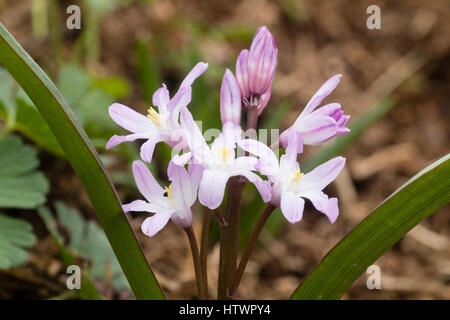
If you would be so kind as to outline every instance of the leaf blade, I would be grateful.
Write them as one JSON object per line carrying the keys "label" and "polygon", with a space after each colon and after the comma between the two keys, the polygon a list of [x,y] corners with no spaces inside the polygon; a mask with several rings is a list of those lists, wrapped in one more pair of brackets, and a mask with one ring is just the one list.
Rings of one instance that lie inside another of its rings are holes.
{"label": "leaf blade", "polygon": [[450,201],[450,153],[421,171],[391,195],[334,247],[310,273],[294,292],[290,299],[339,299],[361,273],[379,257],[405,235],[409,231],[426,218]]}
{"label": "leaf blade", "polygon": [[116,191],[106,170],[102,164],[96,151],[74,114],[60,93],[49,78],[9,33],[4,26],[0,23],[0,61],[8,70],[22,87],[39,110],[58,140],[68,159],[84,186],[99,219],[135,295],[139,299],[164,299],[164,295],[160,287],[124,214]]}

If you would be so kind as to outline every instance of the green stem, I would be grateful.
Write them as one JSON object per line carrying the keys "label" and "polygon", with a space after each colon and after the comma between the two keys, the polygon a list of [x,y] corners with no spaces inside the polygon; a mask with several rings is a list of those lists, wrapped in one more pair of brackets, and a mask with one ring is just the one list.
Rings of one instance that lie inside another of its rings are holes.
{"label": "green stem", "polygon": [[202,232],[200,252],[200,259],[203,279],[204,283],[203,283],[206,293],[208,293],[208,282],[207,263],[208,251],[209,235],[209,231],[211,222],[212,214],[211,210],[207,208],[204,213],[203,220]]}
{"label": "green stem", "polygon": [[220,246],[219,278],[218,293],[218,299],[230,299],[230,294],[229,289],[235,271],[236,271],[238,248],[238,232],[239,220],[242,196],[242,190],[244,186],[240,181],[240,177],[238,176],[230,179],[225,219],[228,223],[220,226],[221,233]]}
{"label": "green stem", "polygon": [[254,249],[257,243],[260,234],[264,226],[271,214],[276,208],[276,207],[271,204],[268,204],[258,220],[253,230],[247,245],[241,258],[231,287],[230,288],[230,292],[233,292],[233,297],[235,297],[237,293],[237,289],[241,280],[250,256]]}
{"label": "green stem", "polygon": [[[230,179],[225,219],[227,224],[221,226],[220,254],[219,269],[218,298],[221,299],[232,299],[231,292],[232,294],[231,288],[236,270],[239,244],[239,222],[242,198],[242,193],[247,181],[239,176],[237,176]],[[256,129],[258,117],[258,105],[250,105],[247,109],[247,122],[246,129]]]}
{"label": "green stem", "polygon": [[193,258],[195,272],[198,294],[198,298],[201,300],[206,300],[207,297],[205,291],[204,281],[202,273],[202,269],[200,260],[200,256],[196,238],[192,226],[184,229],[187,235],[190,245]]}
{"label": "green stem", "polygon": [[215,210],[216,219],[218,223],[220,226],[224,225],[226,226],[228,224],[224,216],[223,215],[221,210],[220,207],[216,209]]}
{"label": "green stem", "polygon": [[250,105],[247,110],[247,130],[250,129],[255,129],[257,128],[258,114],[258,106],[256,105]]}

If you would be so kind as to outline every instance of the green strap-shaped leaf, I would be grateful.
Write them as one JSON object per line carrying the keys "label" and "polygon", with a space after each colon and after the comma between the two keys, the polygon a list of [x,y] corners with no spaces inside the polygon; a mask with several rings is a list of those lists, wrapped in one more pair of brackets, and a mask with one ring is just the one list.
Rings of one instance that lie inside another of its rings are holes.
{"label": "green strap-shaped leaf", "polygon": [[290,299],[339,299],[350,288],[353,283],[365,270],[409,231],[426,218],[448,203],[450,199],[450,154],[430,165],[412,178],[389,197],[337,244],[322,260],[305,279],[295,291]]}
{"label": "green strap-shaped leaf", "polygon": [[34,103],[57,138],[67,157],[84,186],[102,226],[137,299],[164,299],[164,295],[150,268],[139,244],[122,210],[118,196],[109,176],[102,164],[95,149],[67,103],[49,78],[9,33],[4,26],[0,23],[0,61],[22,87]]}

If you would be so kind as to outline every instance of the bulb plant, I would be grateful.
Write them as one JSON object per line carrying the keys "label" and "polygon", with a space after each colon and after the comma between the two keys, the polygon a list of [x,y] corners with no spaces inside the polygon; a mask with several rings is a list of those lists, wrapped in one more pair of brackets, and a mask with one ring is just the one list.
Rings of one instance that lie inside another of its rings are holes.
{"label": "bulb plant", "polygon": [[[346,125],[349,118],[337,102],[320,106],[322,102],[338,85],[342,75],[336,75],[327,80],[312,97],[294,123],[269,145],[257,139],[258,117],[269,106],[272,82],[277,65],[278,53],[272,34],[264,26],[258,29],[248,50],[243,50],[238,56],[234,75],[230,70],[225,70],[220,93],[220,109],[222,128],[212,143],[208,144],[189,110],[193,82],[207,70],[208,64],[200,62],[188,74],[172,98],[164,84],[155,92],[147,115],[140,114],[121,104],[113,104],[109,109],[111,119],[131,133],[125,136],[114,136],[107,142],[107,149],[122,143],[144,140],[139,157],[132,165],[132,171],[142,198],[126,204],[121,203],[111,179],[92,143],[64,98],[50,79],[0,22],[0,62],[18,82],[39,111],[83,185],[112,248],[134,294],[137,299],[165,299],[165,295],[147,261],[124,212],[144,212],[145,217],[141,229],[144,234],[151,237],[161,230],[170,220],[186,232],[193,254],[199,299],[207,299],[212,296],[208,290],[206,261],[209,228],[212,217],[216,217],[220,226],[220,252],[218,292],[218,299],[230,299],[238,297],[238,287],[248,261],[268,217],[278,208],[289,223],[296,223],[302,219],[305,201],[309,202],[333,224],[339,215],[338,200],[325,194],[322,190],[337,177],[345,164],[345,158],[338,156],[343,144],[348,145],[372,122],[389,109],[385,106],[372,112],[354,124],[350,133]],[[450,202],[450,156],[448,153],[418,173],[387,198],[328,252],[291,295],[290,299],[339,299],[365,270],[415,226]],[[260,215],[241,257],[238,259],[238,231],[243,188],[249,183],[254,185],[266,207]],[[152,162],[155,145],[161,141],[174,149],[167,169],[167,182],[160,185],[152,175],[146,164]],[[304,147],[317,145],[334,138],[338,140],[333,150],[334,158],[327,157],[314,168],[300,157]],[[192,226],[192,220],[202,214],[203,227],[200,250]],[[193,204],[197,201],[205,207],[204,212],[193,212]],[[303,173],[297,158],[309,170]],[[279,159],[280,146],[285,150]]]}
{"label": "bulb plant", "polygon": [[[132,133],[125,136],[113,136],[106,145],[107,149],[123,142],[131,142],[137,139],[145,139],[140,154],[143,161],[134,161],[132,168],[135,182],[145,200],[136,200],[123,206],[124,211],[152,213],[142,224],[142,232],[150,238],[156,234],[171,220],[187,233],[192,250],[197,280],[199,299],[208,299],[206,265],[202,264],[196,239],[192,229],[193,214],[191,209],[197,198],[206,209],[203,215],[217,215],[221,225],[221,240],[218,297],[224,299],[236,297],[238,287],[246,265],[264,223],[277,206],[290,223],[298,223],[302,218],[306,198],[317,210],[325,214],[331,223],[335,222],[339,214],[337,198],[329,198],[322,190],[336,178],[345,165],[345,158],[339,157],[329,160],[308,173],[302,173],[297,159],[304,145],[317,145],[350,131],[345,125],[349,119],[337,102],[318,107],[321,103],[338,85],[342,75],[337,75],[327,80],[313,96],[292,126],[282,133],[279,140],[270,147],[252,136],[248,131],[257,129],[258,118],[269,103],[272,82],[277,66],[278,52],[273,35],[266,27],[260,27],[255,34],[249,50],[242,50],[236,62],[236,76],[228,69],[224,72],[220,94],[220,107],[222,130],[209,146],[188,107],[191,100],[192,86],[195,80],[207,70],[208,64],[199,62],[185,78],[176,94],[171,98],[165,84],[153,94],[153,105],[158,108],[150,107],[146,116],[116,102],[109,109],[109,114],[116,123]],[[238,264],[238,228],[243,187],[248,183],[253,184],[267,205],[258,222],[241,259]],[[173,148],[173,156],[168,166],[167,176],[169,181],[164,189],[158,184],[144,162],[151,162],[155,145],[160,141]],[[278,161],[277,153],[280,145],[286,148],[284,153]],[[244,111],[246,120],[246,133],[242,128],[241,119]],[[221,204],[226,201],[226,213],[221,213]],[[204,228],[208,228],[210,219],[206,218]],[[227,184],[228,188],[227,200],[224,200]]]}

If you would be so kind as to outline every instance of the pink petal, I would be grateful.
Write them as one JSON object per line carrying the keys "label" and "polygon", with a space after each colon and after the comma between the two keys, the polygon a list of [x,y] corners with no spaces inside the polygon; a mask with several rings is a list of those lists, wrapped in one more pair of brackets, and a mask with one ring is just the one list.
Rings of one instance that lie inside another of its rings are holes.
{"label": "pink petal", "polygon": [[345,158],[341,157],[336,157],[320,165],[310,172],[304,175],[299,184],[299,192],[307,191],[312,190],[321,190],[323,189],[334,180],[335,180],[343,168],[345,164]]}
{"label": "pink petal", "polygon": [[180,88],[173,98],[169,101],[168,105],[168,109],[171,113],[170,118],[171,123],[174,125],[179,122],[178,121],[179,113],[181,109],[187,107],[187,106],[191,101],[191,95],[192,89],[189,87],[182,87],[184,88]]}
{"label": "pink petal", "polygon": [[164,196],[164,191],[154,178],[149,170],[145,164],[141,161],[138,160],[133,162],[132,169],[135,181],[138,188],[142,195],[150,202],[157,202]]}
{"label": "pink petal", "polygon": [[289,135],[288,142],[286,148],[286,152],[280,159],[280,168],[286,171],[292,171],[298,168],[297,156],[299,152],[303,150],[302,147],[303,145],[302,140],[302,136],[298,132],[292,131]]}
{"label": "pink petal", "polygon": [[241,95],[239,86],[236,79],[230,70],[227,68],[222,80],[220,95],[220,108],[222,124],[229,122],[229,121],[239,126],[241,122]]}
{"label": "pink petal", "polygon": [[207,207],[211,209],[215,209],[221,205],[224,195],[226,184],[230,176],[224,172],[206,169],[204,170],[199,189],[199,199],[200,203]]}
{"label": "pink petal", "polygon": [[151,163],[154,150],[157,143],[161,141],[158,136],[154,138],[150,139],[144,143],[141,147],[140,152],[141,159],[149,163]]}
{"label": "pink petal", "polygon": [[171,161],[168,167],[168,175],[169,179],[172,183],[172,189],[173,199],[175,206],[178,210],[184,211],[192,206],[196,199],[196,195],[195,190],[193,190],[189,175],[187,171],[184,166],[179,166],[175,164]]}
{"label": "pink petal", "polygon": [[250,99],[249,82],[248,59],[249,51],[245,49],[246,50],[242,50],[237,60],[236,67],[236,78],[238,82],[241,91],[241,95],[243,99],[244,98]]}
{"label": "pink petal", "polygon": [[191,160],[192,156],[191,152],[188,152],[181,155],[176,154],[173,156],[171,161],[175,164],[179,166],[183,166],[185,165]]}
{"label": "pink petal", "polygon": [[119,125],[125,129],[131,132],[136,133],[143,133],[147,132],[152,131],[154,127],[153,123],[150,119],[143,115],[124,105],[118,103],[114,103],[108,109],[110,117]]}
{"label": "pink petal", "polygon": [[188,134],[187,141],[192,154],[194,158],[195,163],[200,164],[203,162],[204,158],[209,156],[209,147],[206,142],[200,130],[197,125],[194,121],[192,115],[187,108],[183,108],[181,112],[180,122],[183,129],[187,130]]}
{"label": "pink petal", "polygon": [[326,194],[321,191],[317,191],[313,192],[304,193],[302,196],[309,199],[317,210],[325,214],[328,218],[331,223],[334,223],[339,215],[338,200],[337,198],[329,198]]}
{"label": "pink petal", "polygon": [[338,110],[342,109],[341,108],[341,105],[338,103],[332,103],[325,105],[313,111],[314,112],[310,115],[319,116],[329,116]]}
{"label": "pink petal", "polygon": [[316,145],[328,140],[332,138],[336,135],[338,128],[336,121],[332,118],[327,116],[313,116],[304,118],[302,122],[296,125],[294,130],[298,130],[302,135],[304,144],[311,145]]}
{"label": "pink petal", "polygon": [[148,134],[144,134],[139,133],[135,134],[132,134],[124,136],[121,136],[115,135],[112,137],[110,139],[107,143],[106,145],[106,149],[109,149],[123,142],[131,142],[136,140],[137,139],[148,139]]}
{"label": "pink petal", "polygon": [[199,62],[189,73],[185,78],[180,86],[180,89],[192,86],[193,82],[200,76],[208,69],[208,63]]}
{"label": "pink petal", "polygon": [[332,77],[325,82],[314,95],[308,103],[305,108],[303,112],[309,113],[313,111],[316,107],[320,105],[324,98],[328,96],[337,86],[339,83],[342,76],[343,75],[339,74]]}
{"label": "pink petal", "polygon": [[169,92],[165,84],[163,84],[163,86],[157,90],[155,92],[152,97],[152,102],[154,106],[157,106],[160,112],[165,111],[170,100]]}
{"label": "pink petal", "polygon": [[291,192],[283,192],[281,196],[281,200],[280,207],[283,214],[290,223],[295,223],[301,220],[302,218],[304,207],[304,200]]}
{"label": "pink petal", "polygon": [[271,149],[265,144],[253,139],[245,139],[238,142],[239,147],[248,152],[254,155],[258,156],[259,160],[256,166],[256,168],[261,174],[270,176],[276,174],[278,171],[279,165],[277,157]]}
{"label": "pink petal", "polygon": [[261,196],[264,202],[267,202],[271,200],[272,196],[272,189],[271,184],[268,180],[267,182],[254,173],[250,171],[245,171],[243,170],[238,172],[234,172],[233,175],[241,175],[247,178],[250,182],[254,184]]}
{"label": "pink petal", "polygon": [[197,194],[198,189],[203,173],[204,169],[202,165],[196,164],[192,164],[192,163],[188,165],[188,170],[193,190],[194,188],[194,193]]}
{"label": "pink petal", "polygon": [[155,204],[152,204],[142,200],[136,200],[128,204],[124,204],[123,203],[122,208],[125,213],[132,211],[133,212],[154,212],[152,213],[158,212],[164,209],[160,206]]}
{"label": "pink petal", "polygon": [[165,210],[159,212],[148,218],[146,218],[141,226],[141,229],[144,234],[150,237],[154,236],[156,234],[166,225],[174,211],[172,210]]}

